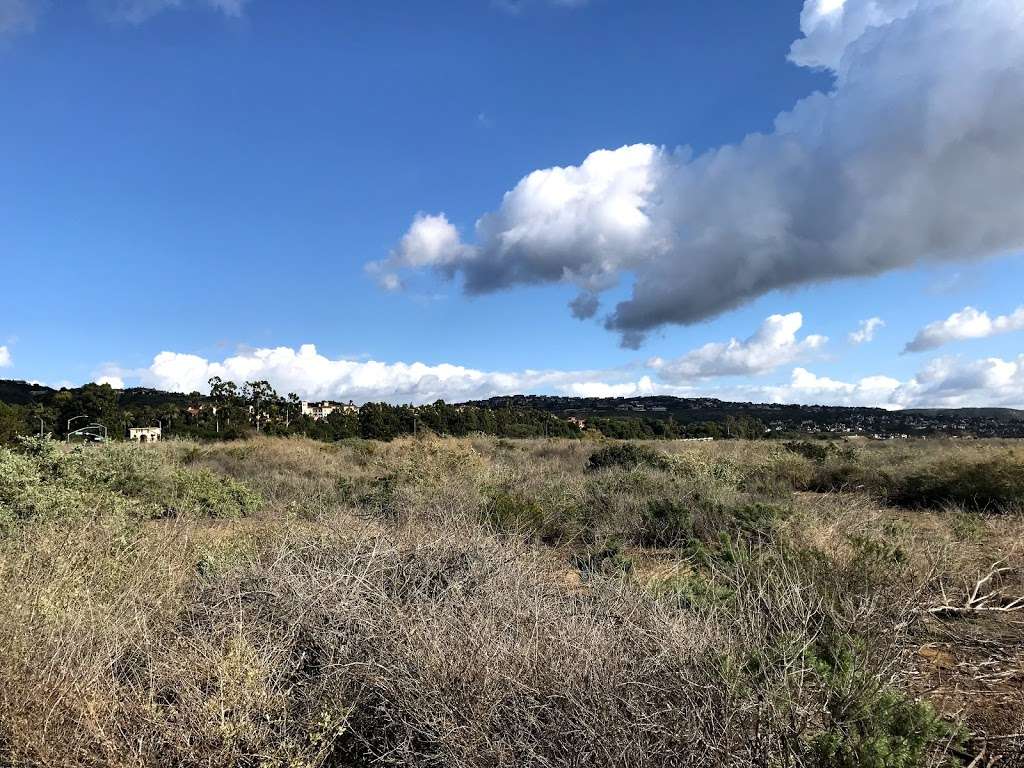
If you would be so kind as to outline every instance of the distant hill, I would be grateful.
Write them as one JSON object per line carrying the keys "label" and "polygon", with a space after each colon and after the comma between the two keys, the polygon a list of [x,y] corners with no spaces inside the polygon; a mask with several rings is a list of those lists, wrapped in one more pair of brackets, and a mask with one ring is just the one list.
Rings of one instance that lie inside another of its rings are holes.
{"label": "distant hill", "polygon": [[468,402],[464,404],[493,409],[508,408],[542,410],[565,418],[572,417],[593,419],[628,418],[651,420],[671,419],[684,425],[744,418],[760,420],[771,432],[787,432],[843,434],[865,434],[884,437],[938,434],[971,435],[986,437],[1024,437],[1024,411],[1006,408],[918,409],[891,411],[879,408],[836,406],[732,402],[711,398],[681,398],[670,396],[658,396],[627,398],[610,398],[516,395]]}
{"label": "distant hill", "polygon": [[[34,403],[48,404],[56,394],[63,391],[76,395],[95,385],[88,385],[81,387],[55,389],[44,385],[18,380],[0,380],[0,402],[12,405],[30,405]],[[118,390],[118,403],[125,407],[157,406],[168,404],[178,405],[187,403],[189,396],[179,393],[174,393],[148,388],[137,387]]]}
{"label": "distant hill", "polygon": [[[609,436],[652,435],[665,436],[713,434],[717,436],[797,434],[865,435],[876,437],[924,436],[939,434],[987,437],[1024,437],[1024,410],[999,408],[917,409],[890,412],[880,408],[735,402],[709,398],[682,398],[666,396],[627,398],[570,397],[547,395],[509,395],[458,404],[496,412],[543,413],[563,419],[583,419]],[[158,416],[157,412],[182,413],[191,402],[207,398],[140,387],[116,391],[93,384],[61,390],[24,381],[0,380],[0,402],[21,406],[48,406],[61,413],[60,423],[78,410],[67,401],[88,401],[87,413],[98,413],[101,408]],[[715,424],[721,429],[705,427]]]}
{"label": "distant hill", "polygon": [[1006,419],[1012,421],[1024,421],[1024,410],[1008,408],[958,408],[954,409],[907,409],[901,413],[918,414],[931,416],[958,415],[970,418],[987,418]]}
{"label": "distant hill", "polygon": [[19,380],[0,380],[0,402],[12,405],[29,405],[35,402],[43,402],[53,395],[57,390],[41,385]]}

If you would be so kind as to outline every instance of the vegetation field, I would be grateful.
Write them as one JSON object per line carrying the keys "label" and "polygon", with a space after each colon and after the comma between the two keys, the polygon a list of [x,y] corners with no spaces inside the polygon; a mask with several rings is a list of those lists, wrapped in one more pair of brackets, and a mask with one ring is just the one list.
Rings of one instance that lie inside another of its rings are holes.
{"label": "vegetation field", "polygon": [[785,766],[1019,766],[1024,762],[1024,454],[1012,441],[633,442],[424,437],[386,442],[268,437],[225,443],[106,444],[73,448],[34,439],[0,451],[0,765],[6,766]]}

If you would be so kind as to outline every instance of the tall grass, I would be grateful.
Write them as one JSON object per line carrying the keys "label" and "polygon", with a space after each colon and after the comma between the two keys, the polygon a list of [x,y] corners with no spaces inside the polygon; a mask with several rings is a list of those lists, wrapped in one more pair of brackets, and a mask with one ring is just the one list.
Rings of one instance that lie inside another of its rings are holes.
{"label": "tall grass", "polygon": [[[606,451],[574,441],[416,440],[328,445],[301,440],[264,439],[229,445],[114,446],[69,452],[29,443],[21,453],[0,452],[0,510],[7,520],[0,546],[0,764],[16,766],[569,766],[938,765],[966,747],[960,725],[914,694],[906,665],[921,607],[935,591],[996,554],[1019,566],[1022,552],[991,543],[989,532],[1021,533],[1012,511],[996,519],[974,518],[974,554],[958,559],[948,554],[965,520],[942,511],[909,513],[903,528],[892,523],[904,512],[879,506],[867,492],[807,497],[797,492],[830,465],[771,444],[677,445]],[[909,457],[885,463],[910,473],[928,461]],[[851,458],[873,469],[882,460],[866,450]],[[989,449],[1001,462],[1014,460],[1002,446]]]}

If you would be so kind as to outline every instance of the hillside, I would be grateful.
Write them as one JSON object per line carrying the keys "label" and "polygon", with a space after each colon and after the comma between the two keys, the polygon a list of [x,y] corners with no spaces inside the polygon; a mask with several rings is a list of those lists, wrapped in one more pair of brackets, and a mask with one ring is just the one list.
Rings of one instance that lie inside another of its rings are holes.
{"label": "hillside", "polygon": [[[666,396],[631,398],[587,398],[546,395],[509,395],[451,405],[437,404],[416,407],[383,405],[373,406],[391,426],[336,424],[333,432],[300,420],[288,409],[298,407],[270,390],[272,397],[260,406],[271,411],[263,428],[273,428],[275,420],[305,435],[333,439],[371,430],[369,436],[388,438],[426,427],[438,433],[457,435],[478,432],[515,437],[571,435],[578,429],[569,420],[585,423],[587,428],[616,438],[755,437],[792,434],[825,435],[863,435],[882,438],[940,435],[979,437],[1024,437],[1024,411],[1005,408],[922,409],[898,411],[860,407],[732,402],[711,398],[681,398]],[[109,424],[161,422],[171,432],[211,437],[216,435],[209,396],[166,392],[149,388],[114,389],[94,384],[60,390],[24,381],[0,380],[0,403],[21,408],[29,425],[42,416],[49,428],[58,430],[71,417],[84,413]],[[236,397],[241,416],[233,423],[245,422],[246,403]]]}
{"label": "hillside", "polygon": [[1024,437],[1024,411],[1006,408],[917,409],[889,411],[880,408],[739,402],[732,402],[711,398],[681,398],[670,396],[658,396],[631,398],[598,398],[516,395],[469,402],[465,404],[494,409],[509,408],[527,408],[541,410],[564,418],[573,417],[588,419],[627,418],[655,421],[673,420],[683,425],[691,425],[703,422],[725,423],[731,419],[756,419],[774,432],[899,435],[960,434],[989,437]]}

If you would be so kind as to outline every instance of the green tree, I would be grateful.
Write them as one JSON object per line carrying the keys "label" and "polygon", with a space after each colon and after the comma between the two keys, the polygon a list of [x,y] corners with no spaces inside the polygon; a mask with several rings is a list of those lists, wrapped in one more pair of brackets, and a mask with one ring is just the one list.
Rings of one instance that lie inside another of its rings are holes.
{"label": "green tree", "polygon": [[26,427],[24,410],[17,406],[11,406],[0,402],[0,444],[4,444],[13,443],[16,437],[27,432]]}

